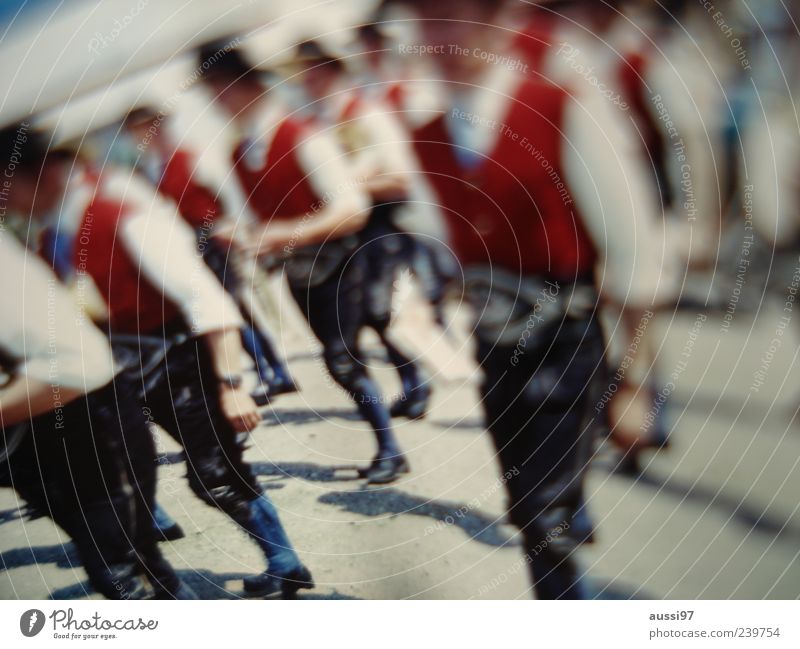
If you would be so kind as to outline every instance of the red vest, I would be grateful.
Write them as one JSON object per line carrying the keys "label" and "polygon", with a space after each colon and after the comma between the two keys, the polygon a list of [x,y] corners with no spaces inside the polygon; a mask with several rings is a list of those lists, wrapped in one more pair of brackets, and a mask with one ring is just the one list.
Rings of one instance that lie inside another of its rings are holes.
{"label": "red vest", "polygon": [[458,164],[443,116],[416,131],[414,137],[416,149],[427,178],[437,193],[444,211],[451,243],[458,258],[464,265],[493,264],[517,273],[542,275],[563,281],[591,273],[598,257],[569,193],[562,163],[562,149],[565,139],[562,126],[568,94],[553,85],[527,80],[520,86],[515,100],[509,102],[507,113],[499,119],[494,149],[474,168],[466,170]]}
{"label": "red vest", "polygon": [[194,177],[194,166],[196,161],[193,155],[185,150],[177,149],[167,163],[161,178],[158,189],[162,193],[175,201],[182,216],[191,225],[196,228],[206,227],[218,217],[220,210],[220,205],[214,193]]}
{"label": "red vest", "polygon": [[79,274],[86,273],[92,278],[109,308],[110,317],[109,324],[111,332],[131,334],[158,334],[162,325],[175,319],[179,313],[177,308],[141,274],[135,255],[130,255],[118,238],[120,225],[131,211],[122,201],[102,195],[102,186],[98,183],[95,193],[84,213],[83,219],[75,239],[74,261]]}
{"label": "red vest", "polygon": [[263,157],[254,164],[246,158],[252,157],[255,151],[250,149],[253,145],[248,141],[244,141],[238,146],[233,155],[234,168],[248,196],[248,203],[261,220],[268,221],[272,219],[286,219],[303,215],[313,211],[318,207],[320,199],[312,187],[297,157],[297,148],[308,135],[306,127],[301,123],[290,118],[285,118],[279,124]]}

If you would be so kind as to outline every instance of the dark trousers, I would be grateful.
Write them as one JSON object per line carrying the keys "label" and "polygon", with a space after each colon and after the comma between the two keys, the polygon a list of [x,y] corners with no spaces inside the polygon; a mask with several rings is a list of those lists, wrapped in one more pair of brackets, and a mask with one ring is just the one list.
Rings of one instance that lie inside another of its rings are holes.
{"label": "dark trousers", "polygon": [[323,346],[323,358],[333,378],[349,392],[355,391],[358,379],[367,376],[362,352],[358,344],[358,335],[367,320],[364,288],[367,270],[366,259],[359,255],[352,255],[346,260],[327,279],[313,286],[300,282],[290,282],[290,292],[307,321],[312,331]]}
{"label": "dark trousers", "polygon": [[410,236],[394,227],[390,220],[393,205],[378,205],[373,208],[368,224],[359,234],[359,246],[323,281],[315,285],[299,280],[290,282],[290,291],[313,332],[324,348],[324,359],[334,379],[349,392],[360,393],[356,385],[367,376],[363,361],[363,354],[358,345],[358,335],[363,327],[373,328],[381,337],[392,361],[399,369],[405,367],[413,369],[413,363],[402,355],[384,336],[391,319],[393,286],[398,266],[407,262],[414,250]]}
{"label": "dark trousers", "polygon": [[184,448],[189,486],[202,501],[228,515],[246,531],[261,549],[273,574],[278,576],[289,574],[299,566],[299,560],[283,527],[277,510],[259,486],[251,467],[243,458],[245,436],[239,436],[224,416],[219,399],[219,386],[212,360],[204,339],[184,338],[185,324],[179,319],[162,329],[162,336],[136,338],[132,341],[120,336],[112,337],[112,344],[120,357],[128,357],[126,373],[139,384],[141,392],[139,396],[149,419],[158,424]]}
{"label": "dark trousers", "polygon": [[392,297],[395,290],[394,284],[400,267],[412,267],[414,254],[414,243],[411,236],[395,227],[391,221],[394,205],[378,205],[373,208],[368,224],[359,234],[360,246],[357,255],[363,257],[367,274],[364,289],[365,300],[364,317],[364,324],[373,328],[380,334],[387,328],[390,322],[392,310]]}
{"label": "dark trousers", "polygon": [[290,291],[313,332],[322,344],[324,362],[333,379],[346,391],[355,403],[362,417],[368,422],[374,431],[378,447],[377,456],[395,456],[401,453],[391,427],[391,418],[379,385],[368,375],[363,354],[358,342],[358,333],[369,321],[365,290],[365,285],[369,268],[366,257],[356,253],[348,257],[327,279],[313,286],[302,282],[290,282]]}
{"label": "dark trousers", "polygon": [[151,518],[154,505],[156,471],[153,439],[135,399],[135,389],[119,374],[111,384],[31,421],[31,431],[8,461],[8,470],[15,489],[33,507],[48,514],[73,540],[92,586],[105,597],[112,599],[138,598],[136,574],[143,573],[147,576],[158,594],[174,592],[180,582],[169,564],[164,560],[157,546]]}
{"label": "dark trousers", "polygon": [[509,497],[509,518],[521,531],[538,598],[579,598],[583,596],[573,552],[581,540],[576,533],[580,525],[573,525],[573,518],[583,502],[583,479],[592,451],[592,427],[588,425],[595,379],[604,373],[602,332],[595,318],[588,318],[540,325],[548,329],[533,330],[521,355],[514,355],[515,345],[494,345],[489,341],[478,341],[478,360],[484,373],[481,393],[487,421],[502,469]]}
{"label": "dark trousers", "polygon": [[142,363],[132,365],[126,372],[143,387],[142,403],[148,410],[148,415],[184,448],[186,458],[189,486],[206,503],[218,507],[241,523],[249,518],[249,502],[261,494],[250,466],[243,459],[243,447],[221,410],[215,371],[204,340],[191,338],[169,348],[158,363],[154,364],[143,378]]}

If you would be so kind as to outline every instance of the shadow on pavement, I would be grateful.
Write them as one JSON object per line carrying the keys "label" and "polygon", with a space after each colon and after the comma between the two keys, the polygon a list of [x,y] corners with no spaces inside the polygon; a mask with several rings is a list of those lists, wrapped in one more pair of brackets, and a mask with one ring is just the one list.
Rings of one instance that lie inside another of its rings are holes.
{"label": "shadow on pavement", "polygon": [[[711,506],[726,513],[749,531],[756,531],[772,537],[800,538],[800,531],[790,526],[788,521],[776,520],[767,515],[766,511],[757,505],[750,505],[733,493],[726,493],[717,489],[697,484],[684,483],[674,478],[663,479],[645,470],[631,478],[637,485],[653,489],[660,495],[668,495],[677,499],[682,503],[686,501]],[[604,462],[595,462],[593,467],[610,472],[614,467]]]}
{"label": "shadow on pavement", "polygon": [[471,509],[466,505],[450,501],[441,501],[426,499],[408,494],[393,488],[353,491],[333,492],[320,496],[319,502],[339,507],[346,511],[372,517],[388,515],[411,515],[427,517],[437,521],[429,527],[430,533],[434,533],[451,526],[459,527],[473,540],[487,545],[496,546],[517,545],[519,541],[503,531],[500,524],[503,519],[499,520]]}
{"label": "shadow on pavement", "polygon": [[348,421],[360,421],[363,420],[356,410],[349,408],[311,409],[284,409],[272,408],[264,411],[263,416],[263,421],[268,425],[277,425],[284,424],[303,425],[317,423],[334,419],[340,419]]}
{"label": "shadow on pavement", "polygon": [[[246,573],[233,572],[225,573],[217,573],[207,570],[195,570],[183,569],[176,571],[180,578],[192,588],[201,600],[279,599],[278,595],[265,598],[253,598],[245,597],[243,592],[236,588],[226,589],[226,582],[240,582]],[[85,581],[52,591],[50,600],[59,600],[82,599],[95,594],[88,581]],[[298,593],[297,599],[322,600],[358,599],[338,592],[318,593],[312,590]]]}
{"label": "shadow on pavement", "polygon": [[338,482],[361,479],[357,476],[357,465],[326,466],[307,462],[284,462],[277,464],[269,462],[254,462],[250,464],[256,475],[283,478],[297,478],[317,482]]}
{"label": "shadow on pavement", "polygon": [[44,546],[36,546],[16,548],[0,553],[0,569],[5,570],[40,564],[54,564],[61,568],[72,568],[81,564],[73,545],[69,543]]}
{"label": "shadow on pavement", "polygon": [[430,422],[436,427],[448,430],[470,431],[481,432],[485,431],[485,427],[482,419],[474,418],[468,419],[436,420]]}

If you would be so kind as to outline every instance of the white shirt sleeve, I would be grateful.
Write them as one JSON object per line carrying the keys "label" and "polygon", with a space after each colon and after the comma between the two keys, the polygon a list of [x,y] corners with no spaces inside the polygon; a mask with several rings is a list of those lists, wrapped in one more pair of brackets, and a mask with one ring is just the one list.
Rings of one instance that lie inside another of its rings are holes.
{"label": "white shirt sleeve", "polygon": [[602,280],[601,291],[622,304],[648,305],[663,300],[676,290],[676,264],[672,251],[665,246],[664,221],[660,212],[654,186],[645,169],[646,161],[639,152],[638,145],[619,108],[595,93],[586,93],[579,99],[568,102],[564,128],[563,151],[565,173],[569,188],[591,238],[599,253],[599,274]]}
{"label": "white shirt sleeve", "polygon": [[375,104],[357,116],[358,126],[363,130],[367,140],[366,148],[358,155],[363,155],[371,165],[381,172],[408,174],[413,169],[412,154],[410,150],[410,137],[394,115],[389,112],[389,108],[381,104]]}
{"label": "white shirt sleeve", "polygon": [[346,154],[330,133],[315,132],[298,145],[298,160],[316,194],[326,204],[334,202],[341,203],[351,203],[350,209],[360,211],[368,208],[370,203],[359,179],[353,176],[351,166],[346,158]]}
{"label": "white shirt sleeve", "polygon": [[0,229],[0,297],[3,307],[3,316],[0,320],[0,348],[19,363],[17,371],[40,382],[90,392],[109,383],[116,372],[110,347],[105,337],[81,312],[73,297],[38,256],[24,248],[11,234]]}
{"label": "white shirt sleeve", "polygon": [[201,335],[214,331],[242,327],[243,319],[233,300],[205,263],[191,227],[179,216],[173,203],[161,197],[154,191],[137,186],[135,192],[128,188],[125,201],[137,211],[125,218],[120,229],[123,245],[139,266],[144,277],[178,307],[195,335]]}

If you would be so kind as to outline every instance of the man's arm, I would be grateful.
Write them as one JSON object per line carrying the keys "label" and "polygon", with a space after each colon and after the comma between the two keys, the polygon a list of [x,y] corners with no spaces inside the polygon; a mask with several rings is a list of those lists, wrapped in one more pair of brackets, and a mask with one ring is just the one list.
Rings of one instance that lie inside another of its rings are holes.
{"label": "man's arm", "polygon": [[253,245],[248,248],[249,252],[258,255],[268,254],[340,238],[359,231],[366,225],[370,210],[370,203],[365,186],[366,179],[359,178],[353,174],[344,153],[333,138],[327,134],[317,133],[305,140],[298,148],[298,155],[302,167],[316,194],[320,199],[317,210],[287,220],[273,221],[261,227]]}
{"label": "man's arm", "polygon": [[83,395],[84,391],[78,387],[59,386],[56,393],[52,384],[27,376],[18,376],[6,387],[0,390],[0,427],[16,424],[33,418],[39,415],[52,411],[57,407],[65,405]]}
{"label": "man's arm", "polygon": [[204,262],[197,248],[193,233],[189,227],[175,212],[171,204],[154,197],[150,205],[137,205],[138,212],[126,219],[121,231],[123,243],[140,265],[143,275],[181,310],[194,335],[203,337],[208,347],[219,383],[221,404],[225,417],[236,431],[248,431],[260,424],[257,406],[238,381],[241,374],[241,357],[243,353],[239,332],[244,321],[233,301]]}
{"label": "man's arm", "polygon": [[568,102],[565,124],[564,153],[566,181],[586,228],[600,255],[601,293],[617,304],[634,308],[650,306],[667,298],[676,287],[675,260],[671,250],[665,246],[664,227],[652,179],[645,173],[646,163],[633,133],[621,111],[600,95],[589,91],[581,99]]}
{"label": "man's arm", "polygon": [[13,380],[0,391],[0,425],[11,425],[50,411],[108,383],[115,376],[111,350],[105,338],[78,309],[71,295],[39,257],[28,251],[7,232],[0,231],[0,301],[4,307],[0,328],[0,346],[10,357],[20,359]]}

